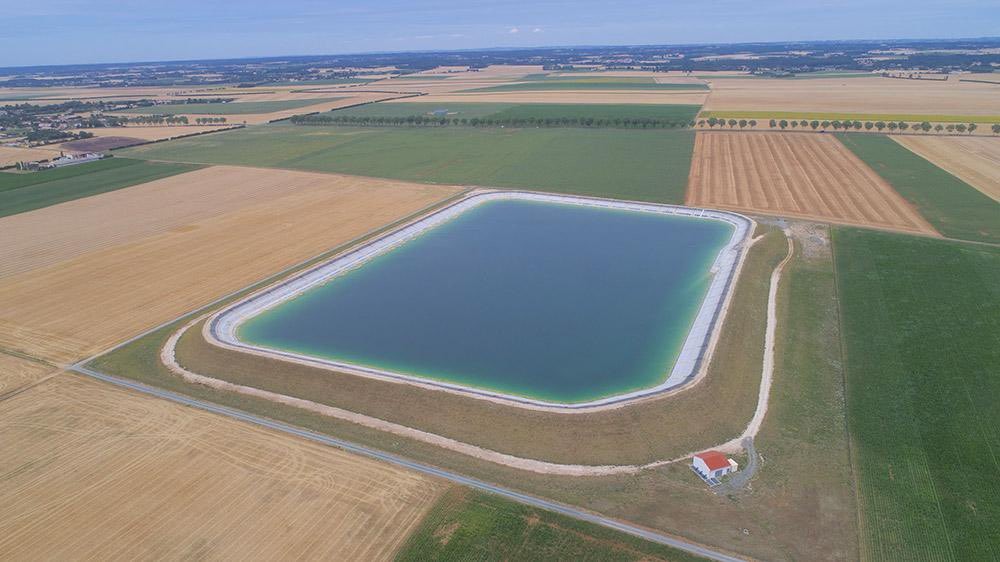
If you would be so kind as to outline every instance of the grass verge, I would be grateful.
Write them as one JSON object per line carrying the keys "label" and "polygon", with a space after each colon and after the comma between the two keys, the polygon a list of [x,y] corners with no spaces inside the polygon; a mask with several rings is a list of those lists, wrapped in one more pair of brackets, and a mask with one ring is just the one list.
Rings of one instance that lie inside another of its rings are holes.
{"label": "grass verge", "polygon": [[834,240],[845,346],[849,424],[858,475],[863,559],[974,560],[996,559],[1000,553],[1000,465],[997,458],[1000,442],[1000,344],[1000,249],[989,247],[845,228],[835,230]]}
{"label": "grass verge", "polygon": [[493,560],[595,560],[647,561],[652,560],[690,561],[703,559],[684,552],[603,527],[513,502],[500,497],[455,486],[440,499],[409,538],[395,558],[399,561]]}
{"label": "grass verge", "polygon": [[147,162],[133,159],[114,158],[90,163],[27,174],[0,174],[0,217],[21,213],[73,200],[116,190],[194,170],[201,166],[186,164]]}
{"label": "grass verge", "polygon": [[994,243],[1000,242],[1000,204],[978,190],[926,160],[884,135],[860,135],[838,134],[840,141],[880,175],[905,198],[915,205],[919,212],[941,233],[952,238]]}
{"label": "grass verge", "polygon": [[678,204],[683,203],[695,134],[690,131],[665,130],[465,128],[424,128],[306,127],[290,125],[267,125],[131,148],[122,152],[132,157],[179,162],[262,166],[391,178],[418,182],[522,188],[614,198]]}

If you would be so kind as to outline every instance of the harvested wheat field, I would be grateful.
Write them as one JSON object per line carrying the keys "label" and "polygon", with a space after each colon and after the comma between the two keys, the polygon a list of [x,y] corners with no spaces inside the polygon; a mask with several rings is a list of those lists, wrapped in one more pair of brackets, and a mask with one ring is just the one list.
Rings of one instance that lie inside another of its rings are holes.
{"label": "harvested wheat field", "polygon": [[[284,95],[274,96],[279,99],[269,101],[282,101],[316,98],[318,100],[334,95],[342,94],[346,97],[329,101],[318,101],[318,104],[267,113],[230,115],[225,116],[229,124],[259,124],[277,120],[286,119],[298,114],[330,111],[330,110],[400,97],[395,93],[363,92],[356,93],[324,88],[324,92],[319,91],[308,95]],[[191,122],[200,117],[220,117],[216,115],[203,115],[193,113],[185,114]],[[268,101],[257,96],[247,96],[242,101]]]}
{"label": "harvested wheat field", "polygon": [[96,137],[124,137],[138,139],[144,141],[164,140],[184,136],[203,133],[232,127],[232,125],[212,126],[200,126],[196,125],[182,126],[144,126],[136,125],[134,126],[80,129],[91,133]]}
{"label": "harvested wheat field", "polygon": [[389,560],[446,487],[444,483],[382,463],[155,398],[135,394],[65,372],[0,404],[0,552],[10,560],[263,559],[304,559]]}
{"label": "harvested wheat field", "polygon": [[929,223],[879,176],[832,136],[810,134],[698,132],[696,138],[686,203],[693,206],[717,207],[823,221],[930,234],[937,234]]}
{"label": "harvested wheat field", "polygon": [[57,371],[55,367],[7,354],[0,350],[0,400],[11,393],[30,385]]}
{"label": "harvested wheat field", "polygon": [[689,91],[631,91],[591,90],[554,90],[550,91],[472,92],[431,94],[417,99],[400,99],[399,102],[444,103],[464,103],[468,102],[501,103],[540,103],[581,104],[689,104],[700,105],[706,100],[707,92],[693,93]]}
{"label": "harvested wheat field", "polygon": [[420,210],[458,192],[459,188],[327,174],[221,166],[203,169],[128,188],[0,219],[0,286],[0,347],[61,363],[79,359],[237,289]]}
{"label": "harvested wheat field", "polygon": [[964,181],[995,200],[1000,201],[1000,138],[964,137],[890,136],[896,141],[915,153]]}
{"label": "harvested wheat field", "polygon": [[952,81],[905,80],[877,77],[865,78],[820,78],[804,80],[776,79],[710,79],[712,91],[704,107],[705,111],[768,110],[787,112],[834,112],[945,115],[1000,115],[1000,97],[994,85]]}
{"label": "harvested wheat field", "polygon": [[59,150],[51,148],[24,148],[0,146],[0,167],[12,166],[22,161],[27,161],[46,160],[58,157],[60,154]]}

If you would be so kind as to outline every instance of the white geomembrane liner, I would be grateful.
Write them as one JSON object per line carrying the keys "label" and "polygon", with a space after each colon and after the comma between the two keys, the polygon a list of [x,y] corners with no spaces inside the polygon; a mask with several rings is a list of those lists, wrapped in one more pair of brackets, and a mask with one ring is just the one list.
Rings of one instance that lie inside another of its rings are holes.
{"label": "white geomembrane liner", "polygon": [[[249,351],[259,355],[274,357],[381,379],[389,378],[426,386],[438,387],[468,395],[519,404],[562,409],[579,409],[614,404],[664,392],[681,386],[696,375],[706,353],[727,295],[735,281],[734,277],[753,224],[748,218],[729,212],[668,205],[608,200],[594,198],[512,191],[475,193],[456,203],[357,248],[339,257],[319,265],[224,309],[211,318],[207,332],[211,339],[226,347]],[[682,216],[722,221],[732,225],[734,230],[729,242],[720,251],[711,269],[713,277],[705,297],[670,373],[663,382],[652,387],[586,402],[570,403],[551,402],[512,395],[344,362],[247,344],[236,338],[239,325],[246,320],[364,264],[368,260],[403,244],[429,229],[437,226],[480,204],[497,200],[527,200]]]}

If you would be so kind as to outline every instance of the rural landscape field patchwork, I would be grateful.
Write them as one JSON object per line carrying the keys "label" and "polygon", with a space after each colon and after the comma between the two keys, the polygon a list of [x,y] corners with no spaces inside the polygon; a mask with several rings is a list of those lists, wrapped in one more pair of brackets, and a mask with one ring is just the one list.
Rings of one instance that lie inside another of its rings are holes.
{"label": "rural landscape field patchwork", "polygon": [[[1000,378],[1000,41],[955,39],[936,42],[825,42],[393,52],[351,55],[0,68],[0,559],[671,560],[985,560],[1000,557]],[[504,32],[510,37],[545,33],[522,25]]]}

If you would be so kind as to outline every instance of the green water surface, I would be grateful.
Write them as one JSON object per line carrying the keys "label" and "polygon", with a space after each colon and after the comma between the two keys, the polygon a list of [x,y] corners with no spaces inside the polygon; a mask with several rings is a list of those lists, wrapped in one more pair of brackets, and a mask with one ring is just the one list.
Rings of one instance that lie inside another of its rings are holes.
{"label": "green water surface", "polygon": [[733,226],[721,221],[524,200],[497,200],[483,203],[354,269],[252,318],[240,326],[237,336],[245,343],[535,399],[568,403],[588,401],[654,386],[669,374],[709,285],[711,264],[732,235]]}

